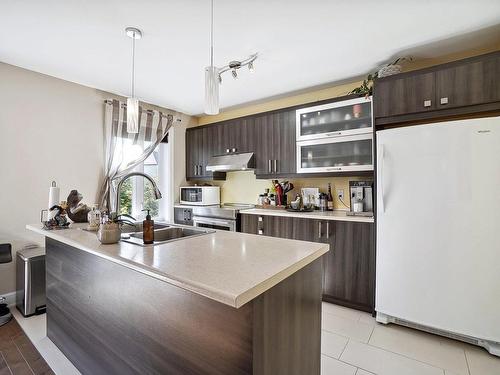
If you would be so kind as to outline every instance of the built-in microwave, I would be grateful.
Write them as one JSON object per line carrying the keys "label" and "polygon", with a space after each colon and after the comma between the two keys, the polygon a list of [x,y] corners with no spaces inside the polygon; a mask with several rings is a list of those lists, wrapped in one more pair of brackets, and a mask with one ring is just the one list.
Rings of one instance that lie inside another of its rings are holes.
{"label": "built-in microwave", "polygon": [[220,205],[220,188],[217,186],[187,186],[185,187],[180,187],[180,204],[189,205],[205,206],[216,205]]}

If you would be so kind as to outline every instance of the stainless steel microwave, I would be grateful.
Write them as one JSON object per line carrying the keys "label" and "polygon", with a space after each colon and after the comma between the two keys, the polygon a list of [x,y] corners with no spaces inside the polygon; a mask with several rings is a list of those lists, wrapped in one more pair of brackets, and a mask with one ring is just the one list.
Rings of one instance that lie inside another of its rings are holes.
{"label": "stainless steel microwave", "polygon": [[188,205],[205,206],[216,205],[220,204],[220,188],[217,186],[188,186],[186,187],[180,187],[180,204]]}

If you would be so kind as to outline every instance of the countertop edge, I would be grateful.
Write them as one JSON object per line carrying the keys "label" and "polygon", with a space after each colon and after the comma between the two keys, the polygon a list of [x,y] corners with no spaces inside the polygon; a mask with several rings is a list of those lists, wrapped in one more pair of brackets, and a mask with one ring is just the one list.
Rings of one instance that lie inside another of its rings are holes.
{"label": "countertop edge", "polygon": [[[330,251],[330,246],[327,244],[323,244],[322,248],[317,252],[303,259],[299,262],[289,267],[281,272],[277,274],[273,277],[259,284],[254,287],[236,298],[236,307],[238,308],[242,306],[250,301],[254,299],[261,294],[270,289],[298,271],[314,261],[318,259],[329,251]],[[262,289],[262,291],[258,291]]]}
{"label": "countertop edge", "polygon": [[213,300],[235,308],[239,308],[293,274],[329,251],[329,245],[325,244],[316,252],[302,259],[298,262],[242,293],[238,295],[228,294],[221,291],[205,286],[207,285],[200,286],[196,282],[169,277],[163,274],[159,271],[146,266],[135,263],[124,258],[109,256],[102,252],[87,247],[78,242],[58,235],[57,231],[47,231],[36,225],[27,224],[26,229],[36,233],[76,248],[99,257],[162,281]]}
{"label": "countertop edge", "polygon": [[[364,223],[374,223],[374,217],[358,216],[341,215],[337,216],[329,215],[325,215],[315,211],[310,213],[305,212],[303,213],[296,213],[288,211],[282,210],[266,209],[262,209],[254,208],[256,209],[241,210],[240,214],[277,216],[288,217],[311,219],[323,220],[344,221]],[[337,211],[340,212],[345,212],[343,211]]]}

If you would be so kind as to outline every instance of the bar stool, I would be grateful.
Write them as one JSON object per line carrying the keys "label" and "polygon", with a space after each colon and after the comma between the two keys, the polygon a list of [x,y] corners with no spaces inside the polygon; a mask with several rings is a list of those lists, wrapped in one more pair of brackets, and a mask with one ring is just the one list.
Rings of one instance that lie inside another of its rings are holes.
{"label": "bar stool", "polygon": [[[12,317],[12,315],[7,305],[5,297],[0,297],[0,326],[4,325],[10,321]],[[11,244],[0,244],[0,264],[6,263],[10,263],[12,260],[12,248]]]}

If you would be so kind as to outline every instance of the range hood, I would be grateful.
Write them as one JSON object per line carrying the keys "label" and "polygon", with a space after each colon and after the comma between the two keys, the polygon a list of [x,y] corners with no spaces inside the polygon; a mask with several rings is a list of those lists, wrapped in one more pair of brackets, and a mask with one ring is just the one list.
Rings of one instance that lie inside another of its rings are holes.
{"label": "range hood", "polygon": [[237,154],[231,154],[216,156],[211,157],[206,168],[206,170],[214,172],[226,172],[233,171],[250,170],[255,169],[254,153],[241,153]]}

